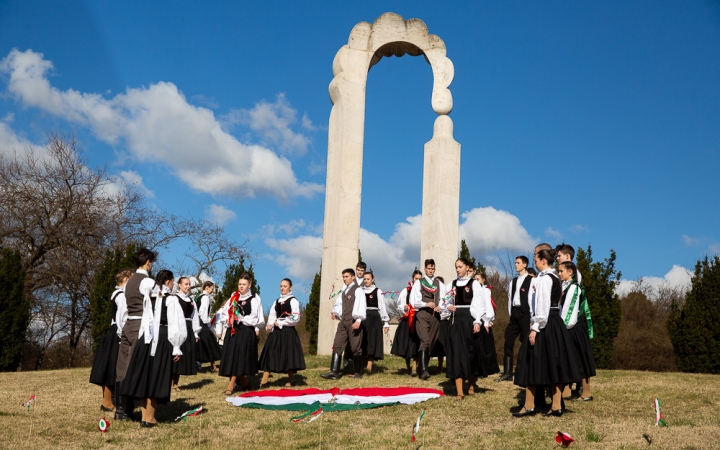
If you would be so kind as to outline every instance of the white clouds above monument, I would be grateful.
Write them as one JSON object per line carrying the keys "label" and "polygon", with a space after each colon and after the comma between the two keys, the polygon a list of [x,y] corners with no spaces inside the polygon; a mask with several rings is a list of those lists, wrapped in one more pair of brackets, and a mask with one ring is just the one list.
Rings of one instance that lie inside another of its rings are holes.
{"label": "white clouds above monument", "polygon": [[[172,82],[159,82],[140,88],[127,88],[126,92],[108,99],[97,93],[85,93],[70,89],[62,91],[50,85],[48,74],[53,68],[52,62],[43,58],[42,54],[29,50],[21,52],[14,48],[0,63],[0,71],[8,76],[8,92],[24,106],[36,108],[75,124],[87,127],[101,140],[116,146],[123,142],[132,157],[138,161],[164,164],[182,180],[195,190],[239,198],[250,198],[267,195],[285,201],[293,197],[311,197],[324,190],[319,184],[299,182],[293,170],[290,161],[262,145],[245,145],[221,128],[221,124],[210,109],[192,105]],[[284,97],[277,106],[281,118],[295,117]],[[281,146],[301,145],[302,137],[287,136],[280,132]]]}
{"label": "white clouds above monument", "polygon": [[[657,290],[660,286],[665,285],[675,288],[679,288],[686,289],[690,287],[692,273],[684,267],[677,265],[673,265],[672,269],[666,273],[663,277],[646,276],[641,278],[641,281],[652,289]],[[632,291],[637,284],[637,280],[621,280],[614,291],[621,296],[625,295]]]}

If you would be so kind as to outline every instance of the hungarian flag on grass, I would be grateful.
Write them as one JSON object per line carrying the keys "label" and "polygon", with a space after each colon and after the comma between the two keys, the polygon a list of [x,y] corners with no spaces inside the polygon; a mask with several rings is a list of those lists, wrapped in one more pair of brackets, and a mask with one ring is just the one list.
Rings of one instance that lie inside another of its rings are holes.
{"label": "hungarian flag on grass", "polygon": [[443,392],[435,389],[406,387],[384,388],[353,388],[341,390],[337,388],[326,390],[311,388],[298,390],[290,389],[268,390],[242,394],[236,397],[230,397],[226,400],[236,406],[262,409],[300,411],[315,410],[322,408],[324,412],[374,408],[402,404],[414,404],[443,396]]}

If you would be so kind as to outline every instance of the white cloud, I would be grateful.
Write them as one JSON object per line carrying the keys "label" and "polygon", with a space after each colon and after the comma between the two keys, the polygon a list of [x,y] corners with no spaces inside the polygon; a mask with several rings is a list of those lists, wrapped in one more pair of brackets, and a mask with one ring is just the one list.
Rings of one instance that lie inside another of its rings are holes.
{"label": "white cloud", "polygon": [[152,198],[155,196],[153,191],[149,189],[144,185],[142,176],[134,171],[121,171],[120,175],[123,179],[127,185],[132,186],[141,191],[148,197]]}
{"label": "white cloud", "polygon": [[285,234],[290,235],[294,234],[296,231],[301,229],[305,227],[305,222],[302,218],[298,220],[293,220],[288,223],[276,226],[279,231],[283,231]]}
{"label": "white cloud", "polygon": [[27,107],[36,107],[69,121],[89,127],[98,138],[112,144],[124,141],[135,160],[164,163],[191,187],[200,191],[242,198],[270,195],[282,201],[292,197],[311,197],[324,189],[316,183],[302,183],[298,181],[287,159],[260,145],[245,145],[225,131],[211,110],[190,104],[173,83],[161,82],[142,88],[128,88],[125,93],[108,99],[99,94],[78,92],[72,89],[61,91],[50,85],[46,75],[53,67],[52,62],[45,60],[42,54],[29,50],[21,52],[14,48],[0,63],[0,71],[9,75],[8,91]]}
{"label": "white cloud", "polygon": [[704,240],[705,239],[698,238],[694,238],[684,234],[682,236],[683,242],[684,240],[685,245],[690,246],[696,246],[701,245]]}
{"label": "white cloud", "polygon": [[[656,292],[659,287],[663,285],[667,285],[674,288],[679,288],[686,289],[690,287],[691,279],[693,274],[687,269],[678,265],[673,265],[672,269],[661,278],[653,276],[646,276],[641,278],[641,282]],[[620,296],[626,295],[634,289],[638,281],[626,280],[621,280],[614,291]]]}
{"label": "white cloud", "polygon": [[220,225],[224,225],[231,220],[233,220],[237,217],[235,212],[221,205],[211,204],[205,208],[205,213],[209,221],[216,223]]}
{"label": "white cloud", "polygon": [[589,230],[588,226],[579,224],[575,224],[570,227],[570,231],[577,234],[583,232],[588,234]]}
{"label": "white cloud", "polygon": [[20,154],[25,153],[31,148],[32,144],[24,138],[18,136],[6,122],[0,120],[0,153],[5,154],[11,154],[14,150]]}
{"label": "white cloud", "polygon": [[[375,233],[364,229],[360,229],[360,247],[364,261],[368,263],[375,273],[377,285],[386,290],[398,290],[407,284],[413,269],[420,264],[421,215],[408,217],[396,225],[393,233],[387,241]],[[495,253],[507,250],[512,251],[526,251],[533,248],[536,242],[529,235],[517,217],[507,212],[487,207],[473,209],[462,214],[463,221],[460,226],[460,234],[475,255],[485,262],[492,261]],[[292,276],[307,280],[316,273],[322,254],[322,238],[318,236],[306,236],[289,239],[269,239],[265,241],[268,246],[281,252],[281,255],[272,257],[279,264]],[[447,277],[455,274],[443,274]]]}
{"label": "white cloud", "polygon": [[710,245],[709,244],[708,250],[711,255],[716,255],[720,254],[720,243],[714,243]]}
{"label": "white cloud", "polygon": [[546,236],[560,240],[562,240],[563,236],[561,232],[558,230],[551,228],[553,227],[549,227],[544,231],[545,236]]}
{"label": "white cloud", "polygon": [[312,122],[307,114],[308,113],[303,113],[303,114],[301,121],[301,126],[309,131],[315,131],[317,128]]}
{"label": "white cloud", "polygon": [[[260,134],[267,143],[278,146],[280,150],[289,154],[304,155],[310,142],[309,138],[302,134],[294,132],[291,127],[297,122],[297,111],[293,109],[283,93],[279,93],[274,104],[263,100],[257,103],[254,108],[234,110],[223,118],[227,125],[244,124]],[[301,121],[301,125],[308,130],[313,130],[314,126],[305,113]]]}

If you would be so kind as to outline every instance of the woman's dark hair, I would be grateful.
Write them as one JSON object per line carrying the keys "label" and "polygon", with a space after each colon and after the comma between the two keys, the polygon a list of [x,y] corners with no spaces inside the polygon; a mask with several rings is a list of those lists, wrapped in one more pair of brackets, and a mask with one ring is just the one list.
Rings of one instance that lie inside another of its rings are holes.
{"label": "woman's dark hair", "polygon": [[553,249],[542,249],[538,251],[537,256],[539,260],[543,260],[544,259],[548,265],[552,265],[555,261],[557,252]]}
{"label": "woman's dark hair", "polygon": [[243,279],[248,281],[251,285],[253,283],[253,279],[251,275],[249,273],[245,272],[240,275],[238,282]]}
{"label": "woman's dark hair", "polygon": [[423,275],[421,271],[416,269],[416,270],[413,271],[411,279],[412,278],[413,278],[417,275],[421,276],[422,277]]}
{"label": "woman's dark hair", "polygon": [[283,278],[281,281],[281,282],[284,281],[288,282],[290,287],[294,286],[293,285],[292,281],[290,280],[292,279],[287,278]]}
{"label": "woman's dark hair", "polygon": [[465,266],[472,267],[473,267],[472,264],[467,260],[469,259],[462,257],[458,257],[460,258],[457,258],[456,262],[458,261],[462,262]]}
{"label": "woman's dark hair", "polygon": [[577,268],[575,264],[571,261],[566,261],[559,264],[562,266],[567,270],[573,271],[572,272],[574,277],[577,273]]}
{"label": "woman's dark hair", "polygon": [[174,279],[174,275],[172,271],[165,269],[159,271],[157,275],[155,280],[155,284],[153,287],[153,289],[158,286],[164,286],[167,281],[169,280],[173,280]]}
{"label": "woman's dark hair", "polygon": [[214,287],[214,283],[211,281],[205,281],[202,286],[202,288],[203,292],[206,288],[210,287]]}
{"label": "woman's dark hair", "polygon": [[185,279],[187,279],[189,282],[189,277],[183,276],[179,278],[177,282],[178,284],[178,285]]}
{"label": "woman's dark hair", "polygon": [[370,275],[374,281],[374,273],[371,271],[366,271],[363,276],[368,275]]}

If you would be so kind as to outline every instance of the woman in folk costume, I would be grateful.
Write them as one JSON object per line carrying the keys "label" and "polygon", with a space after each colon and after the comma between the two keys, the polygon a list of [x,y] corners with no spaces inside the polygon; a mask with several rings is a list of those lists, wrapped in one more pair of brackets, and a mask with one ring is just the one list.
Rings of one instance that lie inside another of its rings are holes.
{"label": "woman in folk costume", "polygon": [[172,371],[173,363],[179,361],[182,356],[181,346],[187,337],[186,321],[178,297],[171,295],[170,290],[173,285],[174,275],[168,270],[161,270],[157,276],[154,302],[148,295],[144,301],[152,312],[147,319],[144,314],[137,344],[132,354],[128,370],[128,374],[123,384],[123,395],[139,399],[142,412],[141,427],[152,427],[156,425],[155,412],[158,403],[164,404],[169,401],[171,393]]}
{"label": "woman in folk costume", "polygon": [[263,311],[260,296],[251,292],[252,278],[248,273],[243,273],[238,282],[238,289],[227,301],[221,310],[220,321],[227,324],[222,352],[219,376],[229,377],[229,383],[224,395],[231,395],[235,388],[238,377],[243,390],[249,387],[248,376],[254,376],[258,370],[258,342],[257,338],[260,328],[264,323]]}
{"label": "woman in folk costume", "polygon": [[463,383],[464,378],[468,380],[468,395],[473,395],[477,376],[486,376],[487,369],[483,367],[483,363],[478,350],[478,336],[484,328],[491,326],[494,315],[493,310],[488,311],[487,303],[481,287],[480,283],[469,275],[470,263],[464,258],[459,258],[455,264],[458,278],[451,283],[455,293],[453,301],[447,308],[452,313],[450,333],[446,342],[447,370],[447,378],[455,380],[457,395],[456,400],[462,400],[464,396]]}
{"label": "woman in folk costume", "polygon": [[366,374],[371,374],[374,360],[384,360],[384,346],[383,331],[386,335],[389,330],[389,318],[384,299],[384,293],[375,286],[374,281],[374,275],[372,271],[368,271],[363,274],[363,284],[362,288],[366,297],[366,305],[367,314],[366,318],[362,323],[364,330],[362,348],[363,346],[363,354],[367,359],[366,369],[364,369]]}
{"label": "woman in folk costume", "polygon": [[435,308],[435,314],[438,314],[440,318],[440,328],[437,341],[433,347],[430,357],[438,357],[438,374],[443,373],[443,363],[446,355],[445,348],[446,342],[449,336],[451,323],[450,319],[452,314],[447,308],[451,303],[454,294],[452,290],[452,285],[446,285],[443,278],[438,276],[438,280],[442,283],[444,288],[441,293],[439,303]]}
{"label": "woman in folk costume", "polygon": [[582,379],[582,401],[593,401],[590,385],[590,377],[596,376],[596,368],[590,340],[586,316],[590,314],[582,290],[578,285],[576,274],[580,273],[574,263],[570,261],[560,262],[558,273],[563,284],[567,283],[562,295],[562,308],[561,317],[568,329],[576,351],[578,366]]}
{"label": "woman in folk costume", "polygon": [[495,306],[492,300],[490,287],[487,284],[487,277],[484,272],[475,273],[473,277],[477,280],[480,285],[480,291],[484,304],[484,309],[486,312],[484,320],[484,325],[479,332],[474,334],[476,341],[476,350],[481,363],[480,367],[481,371],[480,376],[483,378],[500,372],[499,366],[497,362],[497,358],[495,342],[492,327],[495,316]]}
{"label": "woman in folk costume", "polygon": [[180,375],[195,375],[198,369],[196,364],[197,358],[197,345],[201,328],[195,302],[189,297],[190,287],[190,281],[188,277],[181,277],[178,282],[178,291],[176,296],[183,311],[187,332],[187,337],[181,349],[184,356],[180,361],[173,363],[173,379],[172,388],[174,392],[179,392],[179,386],[178,386]]}
{"label": "woman in folk costume", "polygon": [[121,334],[127,315],[127,311],[124,293],[124,287],[127,281],[134,272],[130,270],[124,270],[115,276],[117,286],[110,298],[110,307],[111,325],[97,349],[90,375],[90,383],[101,386],[103,391],[103,398],[100,411],[111,412],[115,410],[113,398],[116,375],[116,367]]}
{"label": "woman in folk costume", "polygon": [[540,272],[536,282],[536,300],[531,319],[531,330],[527,340],[523,342],[520,350],[514,382],[517,385],[526,387],[525,405],[520,411],[512,414],[518,418],[536,414],[535,403],[536,386],[540,385],[551,386],[552,398],[552,408],[547,412],[547,416],[559,416],[563,415],[561,392],[561,386],[581,379],[574,346],[572,339],[561,317],[562,299],[562,291],[561,282],[552,269],[556,254],[554,249],[541,249],[534,256],[535,265]]}
{"label": "woman in folk costume", "polygon": [[413,376],[417,376],[417,363],[416,359],[419,343],[416,333],[414,331],[414,321],[411,325],[410,320],[414,320],[414,310],[410,304],[412,286],[417,281],[422,279],[422,274],[419,270],[415,270],[412,275],[412,281],[409,286],[401,291],[397,300],[397,308],[405,313],[401,319],[397,327],[391,348],[390,354],[404,358],[407,366],[407,374]]}
{"label": "woman in folk costume", "polygon": [[211,323],[210,310],[210,296],[214,290],[214,283],[210,281],[205,281],[202,286],[202,292],[198,299],[198,314],[201,328],[197,345],[197,354],[198,362],[202,363],[209,362],[211,366],[211,373],[217,372],[217,370],[215,362],[221,358],[221,350],[214,332],[210,328]]}
{"label": "woman in folk costume", "polygon": [[259,360],[260,369],[264,372],[260,385],[260,389],[267,386],[270,373],[287,373],[289,378],[285,387],[295,386],[294,376],[296,372],[306,368],[302,346],[295,328],[300,319],[300,305],[292,292],[292,281],[286,277],[280,284],[281,297],[274,302],[270,310],[266,329],[269,334]]}

